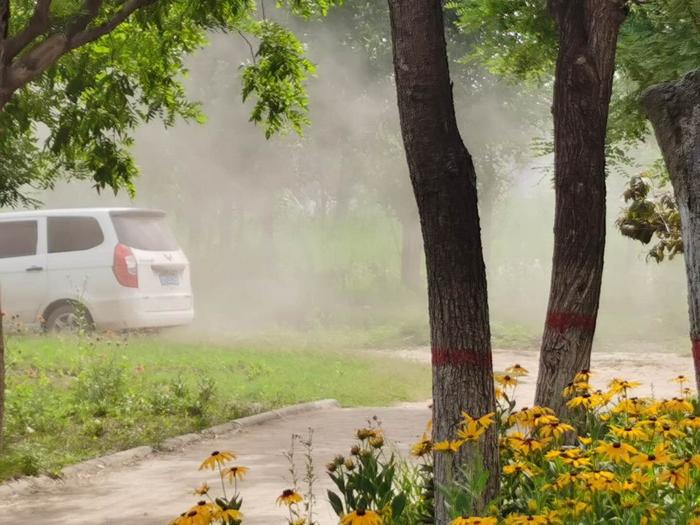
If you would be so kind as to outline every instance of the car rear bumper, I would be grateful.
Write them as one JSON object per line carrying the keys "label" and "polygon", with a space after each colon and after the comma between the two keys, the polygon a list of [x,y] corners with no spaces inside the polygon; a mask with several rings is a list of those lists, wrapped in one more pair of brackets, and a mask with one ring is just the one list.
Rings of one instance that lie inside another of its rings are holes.
{"label": "car rear bumper", "polygon": [[185,325],[191,323],[194,318],[194,310],[191,294],[180,294],[172,296],[138,296],[103,302],[89,306],[96,328],[103,329],[121,330],[128,329],[153,328]]}

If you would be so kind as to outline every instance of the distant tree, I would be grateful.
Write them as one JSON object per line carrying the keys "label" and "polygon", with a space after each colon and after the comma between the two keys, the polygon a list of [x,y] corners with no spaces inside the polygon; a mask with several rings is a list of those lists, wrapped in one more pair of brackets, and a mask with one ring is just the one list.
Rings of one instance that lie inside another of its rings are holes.
{"label": "distant tree", "polygon": [[[389,0],[392,34],[395,78],[402,135],[411,180],[420,216],[427,270],[433,373],[433,437],[436,441],[454,438],[455,427],[462,410],[479,417],[495,410],[495,402],[486,279],[480,232],[475,169],[470,155],[461,138],[456,119],[448,64],[442,0]],[[489,475],[488,488],[484,497],[487,501],[497,492],[499,471],[498,446],[496,433],[492,430],[485,436],[481,457]],[[457,462],[464,461],[464,451],[459,454],[435,454],[434,475],[436,486],[445,485]],[[435,524],[445,525],[448,521],[443,494],[436,490]]]}
{"label": "distant tree", "polygon": [[[449,5],[457,11],[460,25],[466,32],[479,31],[480,39],[468,58],[484,64],[498,74],[523,80],[555,84],[553,104],[556,208],[554,253],[549,305],[543,339],[536,402],[556,408],[562,407],[561,390],[579,369],[588,367],[599,302],[605,240],[605,190],[606,158],[613,162],[627,162],[626,147],[645,138],[647,130],[639,98],[640,92],[651,83],[678,77],[688,63],[699,60],[697,4],[687,0],[651,0],[647,2],[597,0],[547,1],[456,0]],[[614,95],[611,90],[618,48],[617,69],[621,74]]]}
{"label": "distant tree", "polygon": [[[245,0],[14,0],[0,0],[0,195],[0,206],[32,203],[26,188],[46,188],[62,177],[91,179],[97,188],[132,191],[137,169],[129,152],[134,130],[139,124],[159,117],[167,127],[179,118],[203,120],[198,104],[188,101],[180,80],[188,73],[183,62],[185,56],[207,44],[207,31],[231,32],[243,37],[242,45],[250,46],[251,60],[242,70],[242,98],[255,98],[250,120],[263,125],[267,136],[289,128],[299,130],[306,121],[307,97],[303,83],[314,70],[295,35],[265,15],[264,4]],[[325,14],[336,0],[285,0],[274,5],[306,18]]]}
{"label": "distant tree", "polygon": [[676,199],[679,215],[687,277],[690,331],[695,370],[697,392],[700,392],[700,69],[697,69],[678,81],[666,83],[651,87],[642,96],[643,105],[655,130],[657,139],[662,151]]}

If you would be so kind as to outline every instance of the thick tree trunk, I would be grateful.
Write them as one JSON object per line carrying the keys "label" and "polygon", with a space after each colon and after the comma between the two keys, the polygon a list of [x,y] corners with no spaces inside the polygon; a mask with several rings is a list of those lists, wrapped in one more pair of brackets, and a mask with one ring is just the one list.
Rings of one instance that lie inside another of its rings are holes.
{"label": "thick tree trunk", "polygon": [[402,245],[401,250],[401,280],[403,285],[410,290],[420,290],[422,285],[421,278],[421,265],[423,258],[423,253],[421,239],[420,224],[416,217],[401,216],[399,219],[401,226]]}
{"label": "thick tree trunk", "polygon": [[553,262],[548,310],[542,342],[535,403],[561,411],[564,407],[561,392],[579,370],[588,369],[599,304],[605,241],[605,137],[615,64],[616,44],[619,28],[625,17],[624,2],[612,0],[550,0],[549,7],[559,29],[559,52],[556,67],[553,109],[555,158],[555,191],[556,195]]}
{"label": "thick tree trunk", "polygon": [[688,74],[680,81],[661,84],[648,89],[642,96],[642,102],[648,116],[653,125],[669,173],[681,219],[681,228],[687,277],[690,330],[697,388],[700,393],[700,68]]}
{"label": "thick tree trunk", "polygon": [[[426,258],[433,369],[433,438],[438,441],[454,437],[462,409],[475,416],[483,415],[495,409],[486,278],[481,245],[475,172],[471,158],[461,139],[456,121],[446,50],[441,0],[389,0],[393,43],[394,65],[401,128],[411,180],[419,211]],[[486,499],[494,495],[498,485],[498,447],[494,430],[485,435],[481,450],[483,462],[490,474]],[[467,449],[454,458],[448,454],[436,454],[434,468],[435,484],[445,484],[456,462],[465,462]],[[436,523],[443,525],[448,522],[442,494],[436,491]]]}

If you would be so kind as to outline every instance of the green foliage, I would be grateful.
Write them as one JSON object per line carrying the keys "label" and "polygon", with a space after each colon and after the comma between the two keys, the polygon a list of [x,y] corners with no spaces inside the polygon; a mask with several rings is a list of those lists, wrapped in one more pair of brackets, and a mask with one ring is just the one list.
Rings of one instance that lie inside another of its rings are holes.
{"label": "green foliage", "polygon": [[374,511],[383,517],[383,522],[387,525],[407,523],[401,518],[409,500],[398,483],[397,471],[400,467],[400,463],[396,455],[386,451],[383,433],[379,427],[371,427],[357,430],[357,442],[352,448],[349,458],[338,456],[327,466],[328,474],[338,491],[328,490],[328,497],[334,511],[340,518],[354,511]]}
{"label": "green foliage", "polygon": [[[332,349],[316,350],[250,341],[228,346],[180,343],[157,339],[136,337],[126,342],[110,339],[85,339],[11,336],[7,350],[7,446],[0,455],[0,479],[8,479],[22,474],[57,473],[63,465],[130,447],[145,444],[158,445],[165,438],[190,432],[262,410],[310,400],[333,397],[345,405],[386,405],[398,400],[424,399],[430,391],[429,371],[421,365],[342,353]],[[388,366],[395,372],[391,379],[384,377]]]}
{"label": "green foliage", "polygon": [[[134,180],[138,173],[130,151],[135,129],[142,123],[157,119],[170,127],[179,119],[204,121],[199,106],[187,98],[182,82],[188,73],[184,63],[186,57],[207,44],[207,31],[222,31],[241,34],[241,45],[253,45],[251,39],[259,40],[253,63],[243,67],[243,99],[256,99],[251,120],[262,124],[267,137],[289,129],[299,132],[308,121],[306,115],[308,107],[305,84],[314,67],[304,56],[304,49],[293,34],[279,25],[262,17],[254,0],[180,0],[172,2],[157,1],[139,10],[103,37],[69,52],[37,79],[15,93],[0,115],[0,206],[32,205],[31,189],[46,189],[62,178],[92,179],[97,190],[134,191]],[[40,37],[70,32],[72,25],[81,19],[83,2],[65,0],[52,3],[49,27]],[[279,3],[279,7],[305,17],[324,15],[335,2],[328,0],[297,0]],[[36,2],[20,1],[13,4],[11,34],[16,35],[29,24]],[[110,19],[123,6],[123,2],[105,1],[98,15],[88,26],[88,30]]]}
{"label": "green foliage", "polygon": [[[629,163],[626,152],[629,146],[646,138],[648,130],[639,100],[640,93],[649,86],[665,81],[677,79],[700,63],[700,4],[691,0],[650,0],[643,2],[630,2],[629,15],[620,32],[617,55],[618,75],[615,80],[608,130],[608,159],[614,163]],[[476,44],[463,60],[485,65],[490,71],[506,78],[529,82],[552,83],[558,44],[555,25],[548,13],[546,0],[454,0],[447,5],[458,15],[457,25],[465,32],[477,35]]]}
{"label": "green foliage", "polygon": [[666,258],[673,259],[675,255],[683,252],[683,244],[681,234],[681,221],[679,212],[672,192],[668,190],[668,174],[661,162],[657,162],[653,167],[640,175],[630,178],[626,189],[623,194],[626,205],[615,223],[623,235],[647,244],[656,239],[648,253],[648,258],[654,259],[658,264]]}
{"label": "green foliage", "polygon": [[242,97],[244,101],[253,93],[257,99],[250,118],[252,122],[264,124],[266,138],[287,128],[294,129],[297,133],[301,133],[303,126],[308,124],[307,112],[308,100],[304,84],[309,75],[314,73],[315,69],[312,63],[304,57],[304,49],[294,34],[276,23],[267,20],[252,26],[252,32],[261,42],[252,64],[244,66],[242,75],[243,85]]}

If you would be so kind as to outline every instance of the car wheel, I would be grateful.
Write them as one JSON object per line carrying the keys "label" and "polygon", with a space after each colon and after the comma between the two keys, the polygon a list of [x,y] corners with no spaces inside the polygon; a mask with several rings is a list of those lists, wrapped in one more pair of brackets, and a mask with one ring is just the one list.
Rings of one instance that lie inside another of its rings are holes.
{"label": "car wheel", "polygon": [[76,333],[82,330],[88,330],[92,328],[92,320],[88,311],[84,306],[76,304],[64,304],[54,309],[49,315],[45,323],[45,328],[47,332],[62,333]]}

